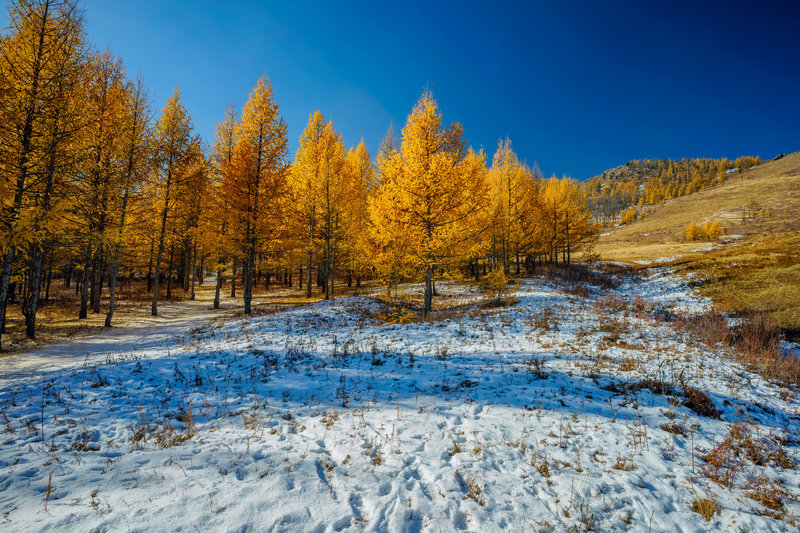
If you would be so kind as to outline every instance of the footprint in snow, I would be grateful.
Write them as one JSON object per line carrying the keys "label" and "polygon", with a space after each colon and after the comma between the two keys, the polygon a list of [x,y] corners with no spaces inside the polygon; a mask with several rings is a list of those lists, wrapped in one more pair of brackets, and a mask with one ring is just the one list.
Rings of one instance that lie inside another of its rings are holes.
{"label": "footprint in snow", "polygon": [[419,480],[420,478],[417,472],[416,468],[409,468],[405,470],[404,470],[402,475],[405,480]]}
{"label": "footprint in snow", "polygon": [[461,530],[467,530],[467,522],[465,514],[457,510],[453,514],[453,525],[456,529]]}
{"label": "footprint in snow", "polygon": [[341,531],[350,526],[353,521],[353,516],[344,516],[331,524],[333,531]]}

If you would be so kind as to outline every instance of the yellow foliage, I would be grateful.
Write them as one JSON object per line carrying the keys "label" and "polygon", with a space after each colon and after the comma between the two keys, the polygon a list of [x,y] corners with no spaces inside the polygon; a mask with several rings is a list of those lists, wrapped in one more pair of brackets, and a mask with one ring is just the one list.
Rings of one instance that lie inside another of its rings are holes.
{"label": "yellow foliage", "polygon": [[425,280],[424,316],[431,310],[433,270],[445,267],[465,258],[465,248],[480,230],[475,224],[485,203],[488,192],[484,156],[466,148],[460,124],[445,127],[436,102],[430,92],[426,90],[409,116],[403,131],[401,149],[385,156],[380,163],[381,185],[369,202],[372,238],[378,246],[377,263],[383,266],[383,274],[396,276],[403,271],[413,273],[415,278]]}
{"label": "yellow foliage", "polygon": [[700,228],[696,225],[694,221],[691,221],[684,231],[684,235],[686,240],[690,241],[694,241],[698,239],[700,235]]}
{"label": "yellow foliage", "polygon": [[393,307],[385,313],[378,313],[376,317],[380,322],[391,325],[397,324],[399,325],[412,323],[416,320],[416,316],[412,311],[403,309],[399,307]]}
{"label": "yellow foliage", "polygon": [[491,209],[489,213],[492,232],[492,254],[501,257],[505,273],[509,271],[509,265],[514,254],[529,253],[536,246],[534,233],[529,231],[535,224],[535,211],[539,204],[540,191],[534,176],[518,160],[516,155],[511,149],[510,139],[500,142],[488,174],[491,190]]}
{"label": "yellow foliage", "polygon": [[518,290],[519,284],[517,283],[511,285],[509,276],[505,274],[502,268],[497,268],[486,276],[480,287],[481,291],[492,305],[510,305],[517,302],[513,295]]}
{"label": "yellow foliage", "polygon": [[638,216],[638,212],[635,208],[631,208],[624,212],[621,220],[621,224],[628,224],[633,222],[637,220]]}
{"label": "yellow foliage", "polygon": [[715,222],[706,221],[702,226],[698,226],[693,220],[684,230],[683,235],[687,241],[706,240],[716,240],[724,234],[724,231],[718,222],[714,221]]}
{"label": "yellow foliage", "polygon": [[538,234],[542,247],[541,251],[548,252],[557,264],[559,252],[564,262],[569,264],[572,250],[592,242],[599,232],[601,224],[591,222],[591,217],[583,194],[576,181],[569,178],[559,179],[554,177],[545,181],[538,212],[535,230]]}

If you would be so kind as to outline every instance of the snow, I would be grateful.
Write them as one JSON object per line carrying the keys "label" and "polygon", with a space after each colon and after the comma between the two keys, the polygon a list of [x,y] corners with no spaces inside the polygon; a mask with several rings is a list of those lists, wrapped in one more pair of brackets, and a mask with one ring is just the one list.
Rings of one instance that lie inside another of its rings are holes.
{"label": "snow", "polygon": [[[436,283],[440,293],[458,303],[457,311],[441,313],[431,321],[399,325],[380,322],[384,304],[367,297],[351,297],[302,306],[271,315],[206,320],[203,313],[60,345],[1,361],[0,411],[9,418],[0,445],[0,530],[7,531],[188,531],[559,531],[592,527],[598,530],[673,531],[792,530],[787,521],[769,515],[761,504],[745,496],[749,475],[780,479],[790,495],[800,492],[800,472],[771,463],[744,468],[731,489],[703,477],[701,456],[723,441],[734,419],[746,413],[761,435],[782,436],[787,455],[797,460],[800,410],[796,396],[745,371],[722,351],[700,345],[659,317],[702,312],[711,307],[668,269],[656,269],[641,278],[622,278],[619,288],[581,298],[567,294],[560,282],[538,279],[522,281],[513,307],[492,309],[479,306],[475,289],[455,282]],[[677,387],[681,379],[709,394],[722,419],[700,416],[682,404],[683,394],[665,395],[625,386],[647,378],[661,379]],[[698,497],[714,497],[723,509],[708,522],[690,508]],[[798,516],[800,503],[785,498],[786,516]],[[672,422],[685,429],[685,436],[668,432],[661,427]]]}
{"label": "snow", "polygon": [[640,265],[656,265],[673,261],[679,258],[681,256],[665,256],[660,258],[650,259],[646,259],[633,261],[633,263]]}

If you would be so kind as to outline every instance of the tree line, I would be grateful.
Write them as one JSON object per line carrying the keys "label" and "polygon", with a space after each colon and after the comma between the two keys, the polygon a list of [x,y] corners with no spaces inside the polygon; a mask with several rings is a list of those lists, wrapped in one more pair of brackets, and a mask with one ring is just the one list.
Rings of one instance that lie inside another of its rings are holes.
{"label": "tree line", "polygon": [[501,142],[490,163],[483,151],[469,148],[460,124],[445,124],[432,93],[425,91],[413,109],[399,139],[391,130],[373,159],[362,142],[348,149],[333,125],[318,111],[311,114],[293,161],[289,159],[287,127],[267,78],[260,79],[241,110],[231,105],[217,128],[212,148],[204,148],[177,89],[156,115],[141,77],[130,78],[121,59],[89,47],[76,0],[16,0],[9,4],[9,26],[0,43],[0,199],[0,227],[3,265],[0,280],[0,333],[5,331],[7,305],[19,298],[28,336],[34,338],[40,298],[48,298],[53,278],[79,293],[78,318],[105,311],[107,327],[112,324],[119,280],[145,279],[153,316],[158,314],[159,300],[178,289],[191,298],[208,271],[216,274],[214,307],[219,307],[223,286],[227,281],[233,298],[240,283],[245,313],[250,313],[254,286],[262,281],[267,288],[273,275],[311,295],[315,291],[334,297],[336,278],[358,285],[365,279],[384,279],[391,288],[406,280],[424,281],[424,314],[430,313],[437,275],[458,274],[478,278],[488,270],[501,268],[507,274],[533,270],[537,262],[569,263],[575,250],[592,240],[597,231],[578,183],[570,179],[543,179],[539,171],[520,162],[507,139]]}

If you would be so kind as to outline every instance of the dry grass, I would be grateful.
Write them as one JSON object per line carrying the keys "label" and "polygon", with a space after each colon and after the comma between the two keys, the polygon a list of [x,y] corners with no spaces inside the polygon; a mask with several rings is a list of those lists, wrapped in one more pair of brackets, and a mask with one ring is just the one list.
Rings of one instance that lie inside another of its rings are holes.
{"label": "dry grass", "polygon": [[715,514],[719,514],[721,512],[721,508],[715,499],[705,498],[697,498],[692,504],[692,510],[701,515],[707,523],[712,519]]}
{"label": "dry grass", "polygon": [[760,235],[742,242],[738,246],[717,250],[705,255],[687,258],[672,263],[679,271],[696,273],[701,292],[714,300],[722,312],[739,314],[762,312],[781,329],[788,332],[800,333],[800,276],[800,231],[773,235]]}
{"label": "dry grass", "polygon": [[766,311],[745,311],[740,313],[739,323],[733,327],[729,326],[723,314],[714,312],[674,322],[677,327],[682,328],[691,333],[693,337],[713,347],[718,346],[729,349],[736,359],[749,369],[774,382],[787,385],[800,384],[800,360],[783,356],[780,342],[781,329]]}

